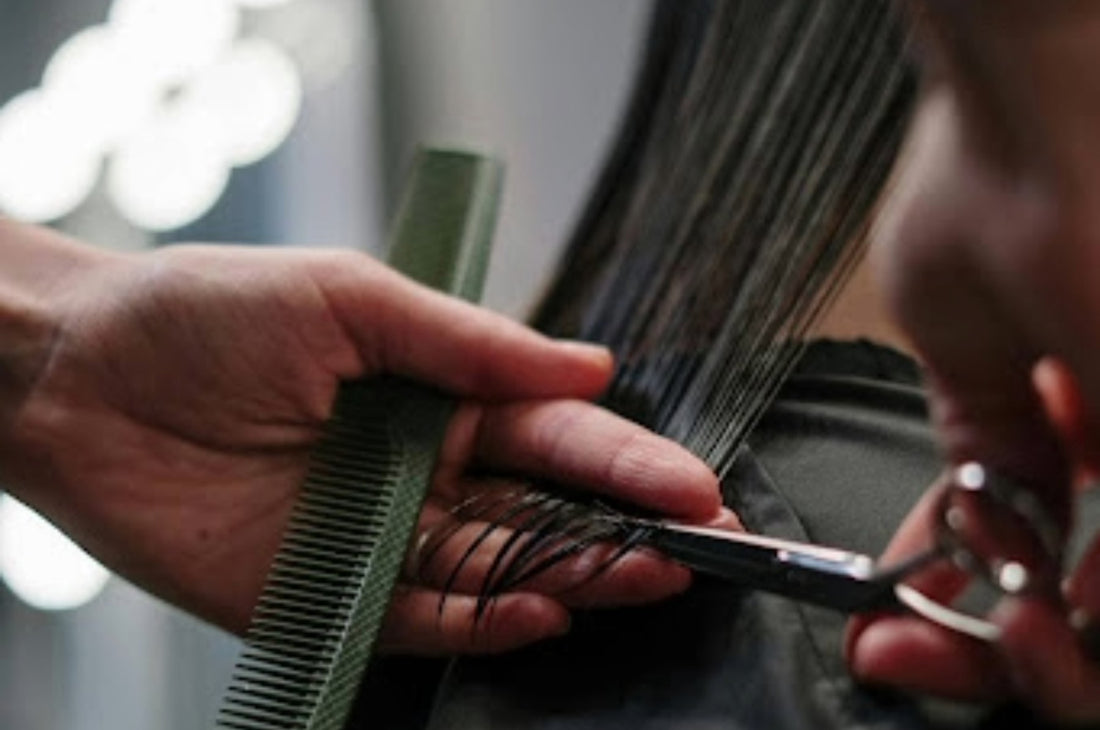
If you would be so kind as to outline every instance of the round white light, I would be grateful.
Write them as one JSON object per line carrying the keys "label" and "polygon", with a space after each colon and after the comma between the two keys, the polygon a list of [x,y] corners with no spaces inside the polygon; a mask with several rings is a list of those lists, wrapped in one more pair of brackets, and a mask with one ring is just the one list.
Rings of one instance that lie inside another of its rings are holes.
{"label": "round white light", "polygon": [[216,60],[227,48],[238,32],[240,23],[239,9],[229,0],[114,0],[109,13],[109,23],[119,34],[120,38],[145,65],[145,69],[166,86],[181,84],[197,71]]}
{"label": "round white light", "polygon": [[100,150],[86,137],[81,134],[80,125],[69,116],[67,104],[56,100],[43,90],[35,89],[19,95],[0,108],[0,210],[14,218],[34,222],[46,222],[62,217],[77,207],[90,193],[98,178],[101,161]]}
{"label": "round white light", "polygon": [[123,137],[139,128],[151,115],[162,93],[145,60],[122,42],[112,27],[100,25],[82,30],[64,42],[51,57],[43,76],[43,86],[71,118],[71,133],[85,136],[98,151],[105,152]]}
{"label": "round white light", "polygon": [[232,165],[241,166],[253,163],[268,155],[283,143],[292,130],[301,109],[303,94],[302,83],[293,60],[275,44],[259,39],[241,40],[219,61],[205,70],[183,91],[179,101],[181,107],[200,114],[208,114],[220,120],[215,129],[227,159]]}
{"label": "round white light", "polygon": [[109,194],[121,213],[135,225],[150,231],[167,231],[195,221],[211,209],[228,185],[230,170],[219,143],[217,118],[196,109],[172,107],[164,111],[141,131],[118,149],[109,166],[107,180]]}
{"label": "round white light", "polygon": [[260,9],[276,7],[278,6],[287,4],[290,0],[236,0],[237,4],[245,8],[251,8]]}
{"label": "round white light", "polygon": [[373,32],[370,14],[359,0],[327,0],[323,2],[301,2],[290,4],[276,12],[262,14],[253,21],[253,27],[256,32],[276,42],[293,57],[304,79],[304,85],[311,89],[323,88],[337,79],[365,54],[364,47],[372,43]]}
{"label": "round white light", "polygon": [[18,597],[31,606],[44,610],[67,610],[82,606],[97,596],[106,584],[109,574],[106,570],[44,519],[11,497],[3,494],[0,498],[0,574],[5,582]]}

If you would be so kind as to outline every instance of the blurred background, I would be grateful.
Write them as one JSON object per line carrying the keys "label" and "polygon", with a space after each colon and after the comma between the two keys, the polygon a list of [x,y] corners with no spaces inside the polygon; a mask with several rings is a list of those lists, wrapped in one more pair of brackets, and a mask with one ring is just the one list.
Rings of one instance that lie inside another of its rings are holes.
{"label": "blurred background", "polygon": [[[415,145],[430,142],[493,152],[507,160],[508,177],[485,303],[521,319],[546,282],[615,132],[651,9],[645,0],[0,0],[0,215],[51,225],[100,246],[135,251],[179,241],[351,247],[380,254],[391,205]],[[210,727],[239,642],[153,600],[105,571],[15,502],[0,495],[0,727],[12,730],[135,730]]]}

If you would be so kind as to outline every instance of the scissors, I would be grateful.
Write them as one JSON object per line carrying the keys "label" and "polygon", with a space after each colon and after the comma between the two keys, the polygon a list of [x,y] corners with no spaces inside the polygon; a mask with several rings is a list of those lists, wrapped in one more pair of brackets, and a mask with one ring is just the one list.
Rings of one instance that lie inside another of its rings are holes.
{"label": "scissors", "polygon": [[422,566],[465,520],[496,516],[470,547],[443,591],[444,597],[472,551],[503,523],[515,529],[486,575],[481,605],[492,595],[517,586],[544,569],[599,542],[617,543],[620,549],[585,581],[636,547],[645,546],[696,571],[745,587],[848,613],[908,610],[948,629],[988,642],[1000,640],[1000,629],[987,619],[933,599],[904,581],[937,561],[949,560],[959,568],[984,579],[1002,594],[1038,593],[1058,584],[1064,533],[1050,517],[1032,489],[974,461],[952,469],[934,504],[935,538],[930,547],[893,565],[883,566],[870,556],[837,548],[630,515],[599,504],[587,507],[543,491],[510,493],[502,497],[475,496],[451,510],[460,519],[438,534],[423,534]]}
{"label": "scissors", "polygon": [[972,637],[991,642],[1000,639],[1000,628],[986,620],[966,614],[935,601],[902,582],[934,561],[946,558],[943,548],[935,546],[892,566],[882,567],[872,558],[861,553],[757,535],[670,523],[651,523],[652,532],[640,542],[668,557],[698,572],[720,578],[749,588],[848,613],[909,609],[930,620]]}
{"label": "scissors", "polygon": [[[937,503],[938,533],[932,546],[894,565],[882,566],[865,554],[782,539],[652,520],[640,542],[697,571],[758,590],[845,612],[857,612],[907,609],[935,623],[984,641],[996,642],[1001,630],[992,622],[935,600],[903,582],[937,560],[951,560],[959,567],[987,579],[1000,593],[1019,594],[1047,589],[1051,575],[1060,575],[1062,534],[1035,496],[1034,492],[974,461],[955,468]],[[1013,542],[989,529],[989,524],[974,525],[978,519],[997,521],[1003,533],[1012,532]]]}

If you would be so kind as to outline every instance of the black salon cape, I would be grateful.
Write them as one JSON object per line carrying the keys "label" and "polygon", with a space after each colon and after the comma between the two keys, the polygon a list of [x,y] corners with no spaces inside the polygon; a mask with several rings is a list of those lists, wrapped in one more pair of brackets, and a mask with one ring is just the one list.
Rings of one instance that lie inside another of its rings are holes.
{"label": "black salon cape", "polygon": [[[781,598],[746,591],[699,577],[687,594],[651,607],[576,613],[569,636],[504,656],[455,660],[436,685],[430,679],[432,663],[390,658],[372,667],[352,727],[377,728],[591,730],[723,729],[936,728],[1003,727],[1007,711],[1015,726],[1034,724],[1020,708],[976,708],[908,699],[855,686],[840,654],[845,616]],[[928,427],[923,395],[914,363],[897,353],[865,342],[813,344],[739,455],[723,485],[727,502],[752,532],[880,554],[899,522],[942,468]]]}

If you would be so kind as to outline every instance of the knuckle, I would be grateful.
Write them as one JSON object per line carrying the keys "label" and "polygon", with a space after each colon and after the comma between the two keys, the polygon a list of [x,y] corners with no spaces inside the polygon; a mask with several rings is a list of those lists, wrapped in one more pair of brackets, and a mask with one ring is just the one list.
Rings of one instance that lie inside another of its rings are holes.
{"label": "knuckle", "polygon": [[648,435],[642,432],[634,432],[621,437],[611,450],[611,454],[602,476],[606,483],[610,485],[624,485],[643,481],[648,471],[647,465],[651,463],[655,455]]}
{"label": "knuckle", "polygon": [[533,434],[533,445],[536,453],[545,465],[556,465],[568,463],[568,453],[573,439],[582,429],[582,423],[585,416],[582,410],[576,407],[576,402],[567,401],[544,407]]}

